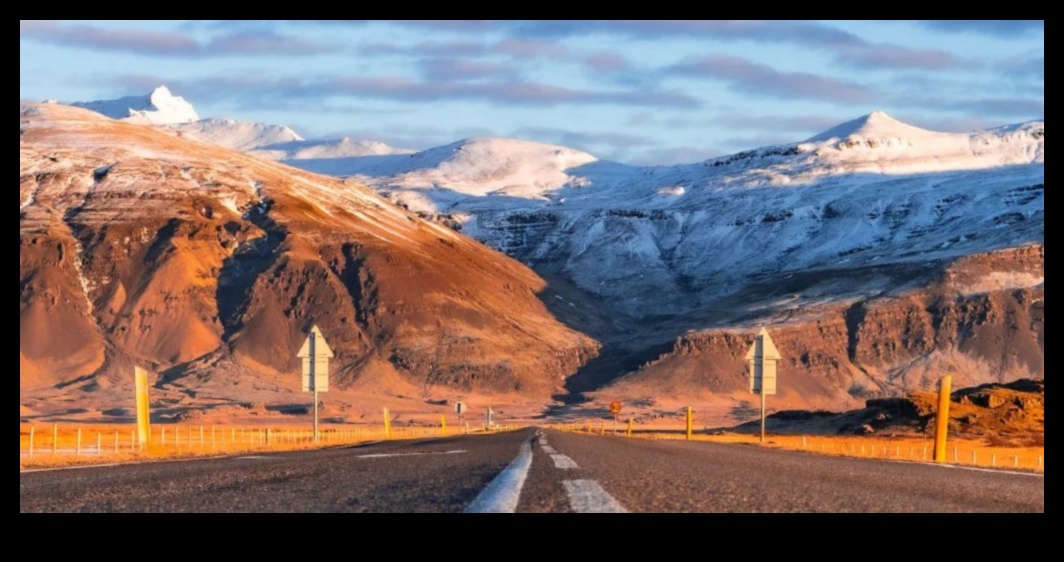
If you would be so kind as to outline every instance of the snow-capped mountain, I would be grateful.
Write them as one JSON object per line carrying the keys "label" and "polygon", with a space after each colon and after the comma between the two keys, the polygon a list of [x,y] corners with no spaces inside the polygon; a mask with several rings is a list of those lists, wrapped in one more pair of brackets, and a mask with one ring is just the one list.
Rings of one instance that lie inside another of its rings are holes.
{"label": "snow-capped mountain", "polygon": [[301,143],[306,141],[290,127],[226,119],[207,119],[198,121],[168,126],[164,129],[186,139],[217,145],[234,150],[253,151],[269,146],[288,143]]}
{"label": "snow-capped mountain", "polygon": [[175,96],[163,85],[146,96],[134,96],[113,100],[73,103],[74,106],[91,110],[111,118],[139,124],[159,126],[162,130],[185,139],[221,146],[230,149],[253,153],[263,158],[278,161],[308,161],[301,167],[309,169],[321,168],[332,176],[332,160],[357,157],[408,154],[415,152],[393,147],[379,141],[344,138],[339,140],[308,140],[287,126],[221,118],[201,119],[192,105],[183,98]]}
{"label": "snow-capped mountain", "polygon": [[201,120],[193,106],[182,97],[174,96],[166,86],[160,86],[146,96],[132,96],[114,100],[83,102],[78,102],[71,105],[91,110],[111,118],[139,124],[156,125],[172,125],[195,122]]}
{"label": "snow-capped mountain", "polygon": [[696,164],[673,167],[634,167],[600,161],[593,156],[561,147],[501,139],[475,139],[405,157],[350,159],[335,162],[339,172],[357,177],[397,203],[427,215],[442,215],[461,224],[463,231],[540,269],[560,273],[586,292],[606,299],[620,311],[635,316],[687,313],[741,290],[752,279],[814,269],[854,268],[887,263],[914,263],[1044,240],[1044,121],[967,134],[938,133],[907,125],[877,112],[797,144],[764,148]]}

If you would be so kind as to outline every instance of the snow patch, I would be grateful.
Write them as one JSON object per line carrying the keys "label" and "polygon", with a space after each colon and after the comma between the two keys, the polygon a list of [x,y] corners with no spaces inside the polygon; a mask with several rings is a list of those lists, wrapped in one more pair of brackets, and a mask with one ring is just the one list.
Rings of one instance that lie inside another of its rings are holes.
{"label": "snow patch", "polygon": [[997,272],[992,272],[975,282],[960,287],[960,292],[966,296],[978,295],[992,292],[1034,288],[1044,284],[1044,277],[1028,272]]}

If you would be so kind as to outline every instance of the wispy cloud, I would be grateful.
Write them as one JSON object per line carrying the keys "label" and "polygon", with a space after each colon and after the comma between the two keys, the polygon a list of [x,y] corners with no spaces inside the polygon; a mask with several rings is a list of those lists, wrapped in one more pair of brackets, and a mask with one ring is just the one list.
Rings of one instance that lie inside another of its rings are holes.
{"label": "wispy cloud", "polygon": [[933,30],[951,32],[975,33],[1006,38],[1020,36],[1039,32],[1044,33],[1044,20],[917,20],[923,25]]}
{"label": "wispy cloud", "polygon": [[423,20],[339,20],[326,22],[331,25],[351,25],[386,24],[448,32],[486,32],[511,38],[499,43],[500,48],[510,44],[524,56],[565,56],[565,47],[558,43],[559,39],[592,35],[617,35],[645,41],[684,38],[708,39],[775,44],[793,44],[829,52],[842,64],[859,69],[913,69],[938,70],[970,63],[945,51],[934,49],[913,49],[897,45],[873,43],[854,34],[820,22],[765,20],[461,20],[445,21]]}
{"label": "wispy cloud", "polygon": [[422,75],[426,80],[448,82],[490,79],[516,79],[520,73],[517,67],[501,63],[479,60],[443,58],[423,59],[420,64]]}
{"label": "wispy cloud", "polygon": [[847,103],[866,103],[875,99],[878,95],[867,86],[826,76],[808,73],[782,71],[738,57],[716,55],[684,61],[667,70],[671,74],[689,77],[716,80],[729,84],[733,89],[746,93],[783,99],[793,99],[797,98]]}
{"label": "wispy cloud", "polygon": [[[219,76],[176,83],[182,91],[215,99],[241,100],[251,96],[268,96],[281,102],[291,99],[322,100],[339,96],[344,97],[406,102],[477,101],[500,105],[542,107],[569,105],[609,105],[685,109],[694,109],[700,106],[699,100],[682,93],[663,91],[577,89],[519,80],[507,80],[483,83],[479,82],[460,82],[424,81],[398,76],[354,77],[278,78],[245,75],[241,76]],[[137,75],[118,78],[119,82],[139,85],[164,82],[162,78]]]}
{"label": "wispy cloud", "polygon": [[247,30],[215,36],[206,41],[200,41],[189,35],[174,32],[129,30],[77,24],[71,25],[42,20],[20,20],[20,37],[55,45],[148,56],[198,58],[232,56],[306,56],[338,51],[340,47],[297,37],[281,35],[268,31],[255,31]]}

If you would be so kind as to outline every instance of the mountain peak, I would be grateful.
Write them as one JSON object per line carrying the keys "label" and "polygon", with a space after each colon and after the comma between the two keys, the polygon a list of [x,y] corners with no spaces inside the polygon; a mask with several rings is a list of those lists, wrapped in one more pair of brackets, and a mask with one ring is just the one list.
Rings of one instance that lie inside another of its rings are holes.
{"label": "mountain peak", "polygon": [[116,99],[73,103],[74,106],[92,110],[114,119],[140,124],[157,125],[172,125],[196,122],[200,119],[193,106],[183,98],[174,95],[166,85],[161,85],[145,96],[133,96]]}
{"label": "mountain peak", "polygon": [[894,138],[908,138],[933,134],[932,132],[905,123],[894,118],[882,111],[877,110],[867,115],[840,125],[810,139],[806,142],[824,142],[837,139],[862,138],[873,138],[877,139]]}

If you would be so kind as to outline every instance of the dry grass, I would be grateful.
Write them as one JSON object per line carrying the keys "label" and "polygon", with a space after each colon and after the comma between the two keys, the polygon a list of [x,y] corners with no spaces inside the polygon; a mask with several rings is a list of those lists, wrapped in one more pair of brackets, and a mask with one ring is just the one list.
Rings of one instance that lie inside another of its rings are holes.
{"label": "dry grass", "polygon": [[[244,427],[157,426],[152,429],[152,443],[143,451],[136,446],[134,428],[127,426],[42,427],[20,426],[20,470],[122,463],[153,462],[258,453],[296,451],[379,442],[440,438],[446,436],[441,428],[393,428],[387,436],[383,427],[322,427],[320,443],[314,443],[312,430],[286,428],[276,429]],[[497,427],[496,431],[510,431],[512,427]],[[455,435],[457,430],[449,429],[446,435]]]}
{"label": "dry grass", "polygon": [[[906,462],[932,462],[934,444],[932,440],[909,437],[890,438],[825,436],[773,436],[768,437],[767,447],[776,449],[800,451],[824,455]],[[1010,441],[1005,445],[987,440],[956,439],[950,440],[947,449],[947,462],[951,464],[984,468],[1013,469],[1044,473],[1044,435],[1040,443],[1033,439],[1029,446],[1016,446]],[[695,434],[691,441],[759,446],[759,437],[739,434],[711,435]],[[682,441],[687,439],[684,432],[636,431],[632,438],[642,439]],[[587,425],[555,427],[560,430],[588,434]],[[595,426],[590,435],[601,435],[601,426]],[[615,435],[610,430],[606,435]]]}

